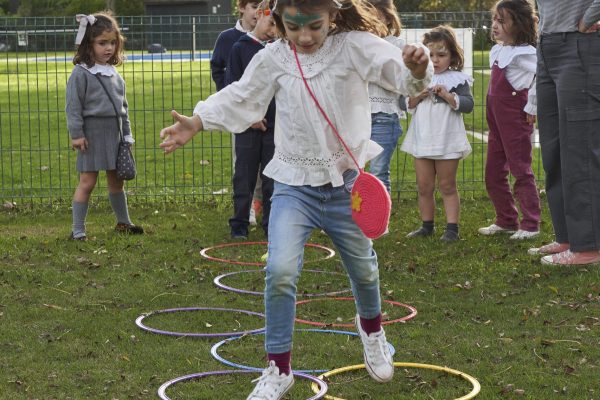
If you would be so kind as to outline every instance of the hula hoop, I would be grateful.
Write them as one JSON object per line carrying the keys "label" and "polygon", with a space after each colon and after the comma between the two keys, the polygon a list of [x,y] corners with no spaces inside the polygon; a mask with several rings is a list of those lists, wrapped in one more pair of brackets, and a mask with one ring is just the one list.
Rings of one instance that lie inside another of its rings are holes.
{"label": "hula hoop", "polygon": [[[382,321],[381,325],[388,325],[396,323],[403,322],[407,321],[413,318],[417,315],[417,310],[412,306],[402,303],[396,301],[386,300],[382,301],[395,307],[396,306],[403,307],[409,310],[411,313],[403,317],[391,320]],[[338,328],[347,327],[355,327],[354,323],[347,324],[337,323],[325,323],[297,318],[296,317],[295,322],[321,327],[334,327]],[[298,301],[296,303],[297,306],[303,304],[318,300],[331,300],[354,301],[354,297],[332,297],[330,298],[314,299],[310,299]]]}
{"label": "hula hoop", "polygon": [[[246,373],[255,373],[255,371],[237,370],[225,370],[221,371],[214,371],[190,374],[175,378],[164,383],[160,386],[157,393],[160,399],[165,400],[173,400],[164,393],[169,387],[181,382],[194,379],[197,379],[209,376],[220,375]],[[316,395],[307,399],[308,400],[315,400],[322,399],[328,389],[328,385],[322,380],[313,376],[293,371],[293,375],[300,378],[309,380],[312,382],[311,387],[313,391]]]}
{"label": "hula hoop", "polygon": [[[237,274],[246,273],[261,273],[265,271],[261,269],[262,270],[255,270],[237,271],[223,274],[216,277],[213,281],[217,287],[226,290],[242,294],[248,294],[253,295],[264,296],[263,292],[252,291],[248,290],[240,289],[225,285],[221,282],[223,278],[233,275]],[[352,291],[350,289],[346,289],[338,291],[322,293],[315,293],[297,294],[298,297],[311,297],[334,296]],[[319,273],[332,274],[344,276],[344,274],[333,272],[324,271],[318,270],[311,270],[307,269],[302,272],[312,272]]]}
{"label": "hula hoop", "polygon": [[[226,365],[243,370],[258,372],[262,371],[264,368],[249,366],[232,362],[221,357],[218,353],[218,349],[223,345],[231,341],[242,338],[238,336],[238,337],[227,338],[213,345],[210,351],[212,356],[218,361]],[[338,334],[342,334],[350,336],[360,336],[356,332],[333,330],[309,329],[299,329],[294,331],[325,333]],[[294,370],[295,372],[306,373],[322,373],[330,370],[325,369],[315,369],[311,370],[307,369],[305,370]],[[390,350],[391,355],[395,355],[395,349],[393,345],[388,342],[388,346]],[[260,332],[255,335],[266,333],[264,332]]]}
{"label": "hula hoop", "polygon": [[[264,266],[267,264],[263,262],[250,262],[230,260],[211,256],[207,254],[210,251],[221,248],[241,246],[256,245],[268,245],[268,242],[264,241],[259,241],[255,242],[241,242],[227,243],[205,248],[200,251],[200,255],[208,260],[225,263],[238,265],[259,266]],[[306,261],[305,264],[327,260],[335,256],[335,251],[325,246],[306,242],[305,247],[310,247],[323,250],[328,254],[323,258],[312,261]]]}
{"label": "hula hoop", "polygon": [[[446,367],[437,366],[437,365],[415,363],[403,362],[393,362],[394,367],[418,368],[441,371],[453,375],[457,376],[469,382],[474,387],[469,394],[455,399],[453,400],[469,400],[475,398],[480,391],[481,387],[479,383],[476,379],[469,375],[460,371]],[[361,369],[365,369],[365,364],[357,364],[359,365],[354,365],[332,370],[318,376],[319,379],[325,379],[341,373]],[[323,398],[330,400],[345,400],[345,399],[327,395]],[[311,384],[312,391],[316,393],[317,385]]]}
{"label": "hula hoop", "polygon": [[222,308],[202,307],[189,307],[185,308],[175,308],[159,310],[143,314],[135,320],[135,324],[141,329],[152,333],[172,336],[185,337],[208,337],[238,336],[263,332],[265,327],[251,330],[236,332],[210,333],[173,332],[149,327],[143,324],[143,320],[147,317],[154,315],[168,313],[183,312],[200,311],[204,310],[213,311],[221,311],[236,312],[260,317],[264,319],[265,315],[261,313],[246,310]]}

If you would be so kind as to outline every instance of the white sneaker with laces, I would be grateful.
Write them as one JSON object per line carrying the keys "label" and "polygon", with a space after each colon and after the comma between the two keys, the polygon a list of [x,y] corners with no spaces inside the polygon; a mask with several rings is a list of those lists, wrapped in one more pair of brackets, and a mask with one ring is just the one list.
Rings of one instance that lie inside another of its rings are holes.
{"label": "white sneaker with laces", "polygon": [[251,207],[249,215],[249,224],[252,226],[256,226],[257,224],[256,215],[255,211],[253,207]]}
{"label": "white sneaker with laces", "polygon": [[288,375],[283,374],[279,375],[279,369],[271,359],[267,368],[263,372],[260,378],[255,379],[251,382],[258,382],[253,390],[246,400],[281,400],[294,384],[294,378],[292,372]]}
{"label": "white sneaker with laces", "polygon": [[488,236],[489,235],[494,235],[498,233],[514,234],[515,232],[514,230],[503,228],[495,224],[485,227],[479,228],[478,231],[480,234]]}
{"label": "white sneaker with laces", "polygon": [[393,379],[394,370],[393,361],[383,328],[378,332],[367,335],[361,327],[359,315],[356,315],[355,322],[358,331],[364,348],[364,359],[366,368],[371,377],[378,382],[388,382]]}
{"label": "white sneaker with laces", "polygon": [[527,231],[519,229],[519,230],[510,236],[510,239],[515,240],[523,240],[530,239],[534,238],[538,236],[540,232],[538,231]]}

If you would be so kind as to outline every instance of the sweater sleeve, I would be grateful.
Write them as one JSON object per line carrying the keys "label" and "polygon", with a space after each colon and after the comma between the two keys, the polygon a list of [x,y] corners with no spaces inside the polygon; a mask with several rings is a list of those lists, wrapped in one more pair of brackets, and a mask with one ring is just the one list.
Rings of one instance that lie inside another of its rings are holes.
{"label": "sweater sleeve", "polygon": [[128,106],[128,102],[126,96],[124,96],[123,99],[123,107],[125,112],[124,113],[122,117],[122,126],[123,136],[132,136],[132,134],[129,117]]}
{"label": "sweater sleeve", "polygon": [[84,72],[81,68],[75,67],[72,72],[67,82],[66,97],[66,106],[67,126],[71,139],[77,139],[85,137],[83,129],[84,122],[83,113],[83,106],[85,98],[85,94],[87,89],[87,80]]}
{"label": "sweater sleeve", "polygon": [[594,1],[589,7],[586,11],[583,17],[584,24],[588,28],[590,27],[597,22],[600,21],[600,0],[594,0]]}
{"label": "sweater sleeve", "polygon": [[241,53],[240,47],[236,43],[232,48],[228,59],[224,83],[225,81],[225,85],[228,85],[239,80],[244,72],[244,68]]}
{"label": "sweater sleeve", "polygon": [[469,84],[468,83],[464,83],[457,86],[453,91],[458,99],[458,107],[456,110],[462,113],[472,113],[474,106],[474,101]]}
{"label": "sweater sleeve", "polygon": [[222,90],[225,86],[225,76],[227,60],[224,55],[225,39],[223,33],[221,33],[216,40],[215,45],[212,56],[210,61],[210,65],[212,78],[215,83],[217,91]]}

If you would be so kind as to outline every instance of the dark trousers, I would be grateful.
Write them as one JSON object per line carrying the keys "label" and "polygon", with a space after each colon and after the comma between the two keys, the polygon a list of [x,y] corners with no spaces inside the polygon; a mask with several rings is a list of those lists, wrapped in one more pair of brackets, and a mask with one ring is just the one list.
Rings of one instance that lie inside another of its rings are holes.
{"label": "dark trousers", "polygon": [[262,183],[263,206],[262,227],[267,234],[271,203],[271,197],[273,193],[273,180],[263,174],[263,170],[273,157],[274,151],[274,134],[273,127],[264,132],[256,129],[250,129],[235,136],[235,150],[236,158],[233,179],[233,192],[234,214],[229,223],[232,232],[248,234],[249,216],[255,186],[259,170],[261,175]]}
{"label": "dark trousers", "polygon": [[572,251],[587,251],[600,249],[600,32],[588,34],[572,32],[541,35],[538,51],[537,93],[538,103],[538,115],[543,166],[546,173],[546,191],[556,239],[560,243],[569,243]]}

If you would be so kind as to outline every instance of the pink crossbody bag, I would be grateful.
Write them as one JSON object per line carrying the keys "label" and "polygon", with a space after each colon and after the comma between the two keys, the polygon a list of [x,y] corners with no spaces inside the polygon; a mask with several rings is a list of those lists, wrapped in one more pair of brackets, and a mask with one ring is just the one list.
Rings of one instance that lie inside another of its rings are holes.
{"label": "pink crossbody bag", "polygon": [[375,239],[387,233],[391,210],[391,198],[384,184],[377,178],[373,175],[363,170],[359,165],[356,159],[336,128],[326,114],[312,91],[303,73],[296,50],[295,46],[291,45],[301,77],[308,91],[316,106],[327,122],[348,154],[351,158],[359,171],[359,175],[356,179],[351,192],[351,197],[352,217],[354,221],[366,237],[371,239]]}

